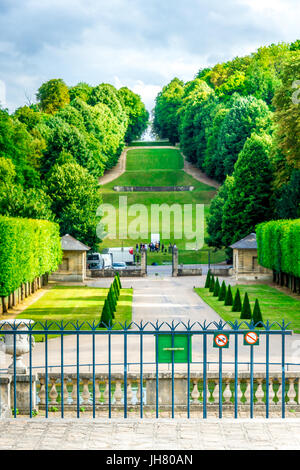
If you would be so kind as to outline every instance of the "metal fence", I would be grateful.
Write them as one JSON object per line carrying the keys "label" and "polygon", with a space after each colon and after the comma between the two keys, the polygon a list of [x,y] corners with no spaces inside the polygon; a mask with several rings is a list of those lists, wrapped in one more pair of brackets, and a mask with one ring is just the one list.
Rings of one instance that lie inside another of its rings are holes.
{"label": "metal fence", "polygon": [[[45,411],[45,417],[49,417],[49,408],[55,403],[59,405],[61,418],[65,417],[65,409],[70,408],[68,383],[72,382],[72,406],[79,419],[83,402],[89,405],[93,418],[101,405],[107,410],[107,417],[111,418],[115,408],[122,409],[123,418],[128,418],[128,410],[134,402],[140,417],[144,418],[144,410],[151,405],[157,419],[165,406],[169,411],[173,419],[178,409],[184,410],[187,418],[191,418],[191,410],[200,410],[203,418],[207,418],[212,402],[217,409],[218,416],[222,419],[224,406],[230,405],[236,419],[243,403],[241,383],[245,380],[244,394],[250,419],[254,417],[254,408],[258,402],[268,419],[270,412],[270,407],[274,405],[274,391],[277,386],[277,405],[284,419],[287,404],[299,404],[299,386],[300,376],[289,374],[286,358],[286,336],[293,334],[285,323],[266,323],[263,328],[256,328],[253,322],[201,322],[143,323],[115,324],[102,330],[99,324],[63,322],[29,323],[25,326],[22,320],[13,323],[1,322],[0,331],[7,353],[13,357],[9,370],[11,375],[13,416],[17,417],[19,395],[18,382],[22,374],[28,378],[28,413],[31,418],[34,414],[35,391],[32,385],[37,374],[40,405]],[[25,367],[20,362],[20,355],[27,353]],[[33,337],[38,339],[35,352]],[[272,351],[276,351],[276,358],[269,348],[272,341]],[[2,375],[8,369],[1,368]],[[50,359],[51,352],[55,357]]]}

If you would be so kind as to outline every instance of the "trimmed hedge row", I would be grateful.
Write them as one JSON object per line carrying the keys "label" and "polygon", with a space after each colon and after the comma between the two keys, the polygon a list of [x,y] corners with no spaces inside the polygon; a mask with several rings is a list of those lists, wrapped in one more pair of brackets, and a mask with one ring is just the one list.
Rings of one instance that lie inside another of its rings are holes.
{"label": "trimmed hedge row", "polygon": [[239,288],[237,288],[234,298],[233,297],[230,283],[227,288],[224,280],[220,286],[219,279],[215,279],[214,275],[208,270],[205,284],[205,288],[209,289],[209,292],[212,292],[214,297],[218,297],[218,301],[223,301],[225,306],[232,306],[232,312],[240,312],[240,320],[252,320],[256,328],[257,327],[263,327],[263,321],[262,314],[260,308],[258,299],[255,300],[255,304],[254,309],[252,314],[247,291],[245,294],[243,302],[242,302],[240,294]]}
{"label": "trimmed hedge row", "polygon": [[280,220],[272,221],[260,224],[256,227],[256,231],[258,250],[258,260],[259,264],[274,271],[286,273],[293,276],[300,277],[300,219],[293,220]]}
{"label": "trimmed hedge row", "polygon": [[120,291],[122,287],[118,271],[114,278],[114,280],[110,286],[107,297],[106,297],[101,314],[100,325],[105,328],[112,326],[115,315],[117,304],[120,295]]}
{"label": "trimmed hedge row", "polygon": [[56,270],[61,261],[62,257],[61,243],[58,224],[44,220],[39,220],[1,216],[0,218],[0,296],[6,297],[20,287],[23,283],[32,282],[35,278]]}

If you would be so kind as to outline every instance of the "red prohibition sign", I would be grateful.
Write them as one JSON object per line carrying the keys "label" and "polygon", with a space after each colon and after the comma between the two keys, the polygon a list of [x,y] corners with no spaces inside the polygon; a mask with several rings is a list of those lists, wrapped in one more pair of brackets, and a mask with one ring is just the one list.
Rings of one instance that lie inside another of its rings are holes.
{"label": "red prohibition sign", "polygon": [[215,342],[218,347],[224,347],[227,343],[228,342],[228,338],[227,336],[223,334],[220,334],[215,337]]}
{"label": "red prohibition sign", "polygon": [[252,345],[256,343],[258,340],[258,334],[255,332],[250,332],[245,335],[245,340],[248,344]]}

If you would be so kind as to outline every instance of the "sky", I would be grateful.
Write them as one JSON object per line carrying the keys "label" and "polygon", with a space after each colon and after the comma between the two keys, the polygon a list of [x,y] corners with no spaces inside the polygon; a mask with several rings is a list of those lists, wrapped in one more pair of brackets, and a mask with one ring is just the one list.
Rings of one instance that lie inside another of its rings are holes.
{"label": "sky", "polygon": [[199,69],[253,52],[260,46],[281,42],[291,42],[299,38],[300,0],[105,0],[0,0],[0,105],[13,112],[16,108],[36,101],[35,94],[42,83],[53,78],[62,78],[69,87],[83,81],[93,86],[102,83],[111,83],[118,88],[126,85],[141,96],[149,111],[153,110],[156,94],[175,76],[185,81],[193,79]]}

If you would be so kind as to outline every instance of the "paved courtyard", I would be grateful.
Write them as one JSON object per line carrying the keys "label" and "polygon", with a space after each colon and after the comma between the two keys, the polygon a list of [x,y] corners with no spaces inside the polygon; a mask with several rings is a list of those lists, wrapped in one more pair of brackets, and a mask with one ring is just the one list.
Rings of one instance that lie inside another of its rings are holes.
{"label": "paved courtyard", "polygon": [[31,450],[97,450],[243,450],[278,450],[289,449],[300,450],[300,420],[291,419],[281,420],[268,420],[260,419],[235,421],[230,419],[192,420],[180,419],[172,420],[114,420],[68,419],[60,420],[54,419],[42,420],[35,418],[31,420],[26,419],[6,420],[0,423],[0,449]]}

